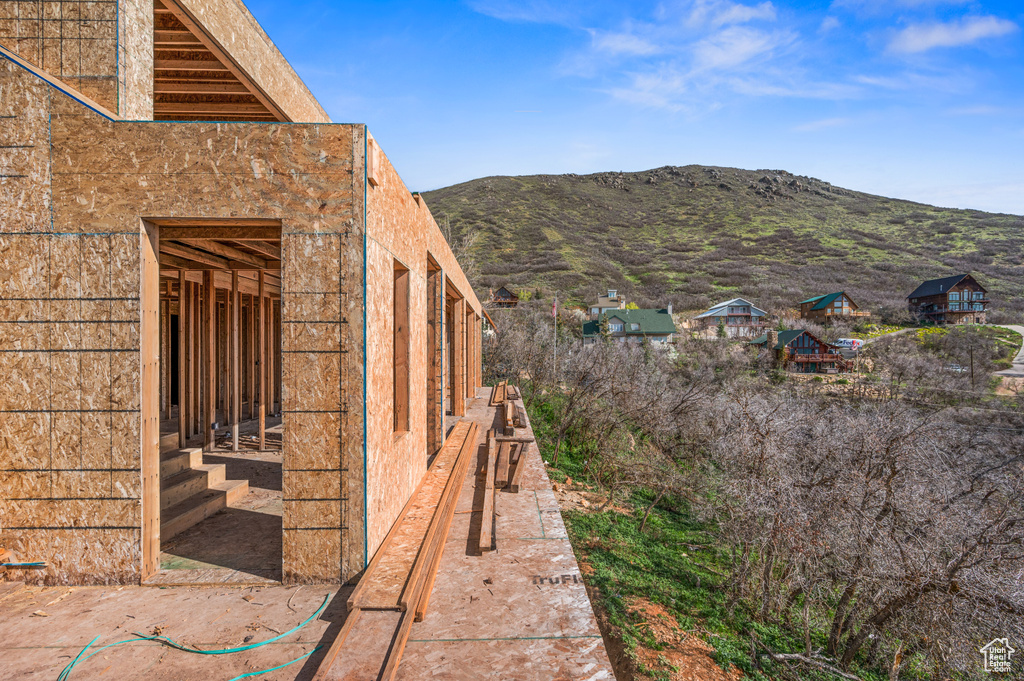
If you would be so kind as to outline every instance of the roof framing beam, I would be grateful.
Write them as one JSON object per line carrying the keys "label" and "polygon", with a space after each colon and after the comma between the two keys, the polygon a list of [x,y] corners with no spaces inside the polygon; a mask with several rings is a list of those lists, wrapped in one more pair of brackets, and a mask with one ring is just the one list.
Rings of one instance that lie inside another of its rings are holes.
{"label": "roof framing beam", "polygon": [[186,239],[208,239],[238,241],[280,241],[282,230],[280,222],[275,220],[212,220],[181,218],[167,218],[163,219],[149,219],[160,226],[160,241],[172,241]]}
{"label": "roof framing beam", "polygon": [[189,246],[193,246],[213,254],[237,261],[254,265],[261,269],[265,269],[269,266],[267,260],[214,240],[204,239],[182,239],[181,242]]}
{"label": "roof framing beam", "polygon": [[[291,120],[233,59],[230,55],[217,41],[210,37],[192,15],[175,0],[162,0],[165,9],[171,13],[195,35],[220,61],[235,77],[247,87],[250,91],[279,121],[290,122]],[[154,10],[159,13],[160,8]]]}
{"label": "roof framing beam", "polygon": [[279,245],[263,241],[250,241],[246,242],[242,242],[248,248],[272,259],[281,260],[281,249]]}

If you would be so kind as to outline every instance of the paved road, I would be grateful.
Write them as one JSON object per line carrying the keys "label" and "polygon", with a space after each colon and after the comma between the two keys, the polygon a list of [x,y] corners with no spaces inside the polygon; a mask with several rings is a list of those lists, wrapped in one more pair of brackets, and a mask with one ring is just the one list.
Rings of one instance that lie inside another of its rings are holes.
{"label": "paved road", "polygon": [[[1013,366],[1009,369],[997,372],[995,375],[1018,378],[1024,378],[1024,344],[1018,353],[1013,361]],[[1010,325],[1003,325],[1002,327],[1019,333],[1024,337],[1024,326]]]}

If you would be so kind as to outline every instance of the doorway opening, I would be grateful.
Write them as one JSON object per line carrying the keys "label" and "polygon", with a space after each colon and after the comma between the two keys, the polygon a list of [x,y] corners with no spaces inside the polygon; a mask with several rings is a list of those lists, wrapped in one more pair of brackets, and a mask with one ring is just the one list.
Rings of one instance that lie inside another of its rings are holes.
{"label": "doorway opening", "polygon": [[[277,583],[282,579],[282,504],[281,333],[281,227],[278,221],[146,220],[146,230],[156,235],[159,281],[157,289],[159,372],[156,410],[159,414],[158,465],[152,461],[155,452],[143,452],[144,479],[147,454],[158,480],[151,492],[159,498],[157,542],[146,542],[158,556],[148,561],[146,584],[241,583]],[[143,310],[153,302],[143,285]]]}

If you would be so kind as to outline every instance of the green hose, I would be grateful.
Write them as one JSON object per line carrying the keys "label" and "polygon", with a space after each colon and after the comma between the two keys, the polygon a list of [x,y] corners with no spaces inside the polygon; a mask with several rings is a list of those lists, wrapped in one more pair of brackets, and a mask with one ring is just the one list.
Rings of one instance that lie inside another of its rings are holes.
{"label": "green hose", "polygon": [[319,650],[319,646],[312,650],[293,660],[284,664],[271,668],[259,671],[246,673],[235,677],[229,681],[238,681],[242,679],[260,675],[281,669],[304,659],[310,656]]}
{"label": "green hose", "polygon": [[[228,654],[247,651],[275,642],[296,632],[305,626],[319,615],[326,608],[331,594],[327,594],[321,606],[307,619],[289,631],[267,640],[245,646],[227,649],[215,650],[203,650],[187,647],[163,636],[147,636],[134,632],[136,637],[115,642],[99,648],[83,658],[82,655],[98,640],[98,636],[83,649],[64,669],[57,678],[57,681],[66,681],[76,666],[86,661],[100,652],[114,646],[137,641],[156,641],[173,648],[186,652],[205,655],[215,655]],[[259,674],[273,670],[265,670]],[[249,676],[255,675],[250,672]],[[310,655],[313,651],[305,655]]]}

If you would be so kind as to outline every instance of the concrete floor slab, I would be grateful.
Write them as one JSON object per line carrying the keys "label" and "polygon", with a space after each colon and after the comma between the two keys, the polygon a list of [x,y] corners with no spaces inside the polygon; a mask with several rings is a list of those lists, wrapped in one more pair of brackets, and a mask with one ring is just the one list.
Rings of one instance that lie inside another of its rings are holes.
{"label": "concrete floor slab", "polygon": [[[473,474],[467,475],[447,541],[428,610],[422,622],[414,623],[398,673],[398,679],[514,679],[522,681],[564,679],[614,679],[614,674],[543,462],[535,444],[525,454],[521,492],[495,492],[495,550],[480,555],[478,545],[484,479],[482,455]],[[488,406],[490,388],[484,388],[467,404],[467,417],[481,425],[480,442],[495,419],[496,409]]]}
{"label": "concrete floor slab", "polygon": [[601,637],[583,637],[531,638],[500,640],[411,641],[407,644],[403,663],[396,677],[401,681],[432,679],[443,679],[447,681],[478,681],[482,679],[494,679],[524,681],[592,681],[611,680],[615,678],[610,665],[599,660],[607,657]]}
{"label": "concrete floor slab", "polygon": [[[243,673],[273,667],[295,659],[317,647],[334,619],[344,611],[343,598],[333,599],[337,588],[308,586],[263,588],[193,587],[169,588],[125,587],[20,587],[0,597],[0,679],[52,680],[94,637],[100,637],[93,649],[132,637],[135,632],[145,635],[161,634],[183,644],[203,649],[230,648],[268,640],[288,631],[316,612],[326,597],[331,599],[326,610],[298,632],[271,644],[241,653],[225,655],[200,655],[174,650],[154,642],[135,642],[107,649],[77,667],[70,680],[81,679],[174,679],[228,679]],[[259,678],[271,680],[309,678],[316,665],[315,657]]]}
{"label": "concrete floor slab", "polygon": [[[259,677],[271,681],[311,678],[345,620],[345,603],[352,589],[332,587],[235,586],[236,581],[265,576],[257,565],[239,565],[225,572],[211,560],[192,558],[195,564],[166,571],[202,573],[218,585],[198,587],[29,587],[0,584],[0,679],[52,679],[97,635],[97,646],[131,637],[133,632],[149,635],[157,631],[183,644],[207,649],[235,647],[276,637],[309,617],[329,597],[327,609],[300,631],[274,643],[243,653],[212,656],[190,654],[145,641],[107,649],[85,663],[71,679],[165,680],[225,679],[289,662],[321,646],[317,653],[291,666]],[[482,484],[478,466],[466,476],[426,615],[413,626],[397,675],[405,681],[426,679],[550,681],[614,679],[614,675],[544,467],[535,446],[526,453],[523,486],[518,494],[498,491],[495,501],[495,550],[481,555],[478,546]],[[349,678],[380,655],[372,652],[389,641],[397,613],[386,613],[365,646],[366,655],[336,662]],[[467,418],[490,427],[495,410],[487,406],[488,388],[468,403]]]}

